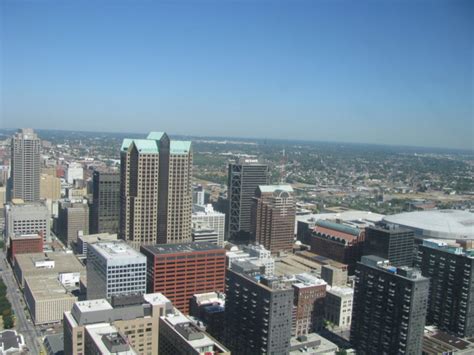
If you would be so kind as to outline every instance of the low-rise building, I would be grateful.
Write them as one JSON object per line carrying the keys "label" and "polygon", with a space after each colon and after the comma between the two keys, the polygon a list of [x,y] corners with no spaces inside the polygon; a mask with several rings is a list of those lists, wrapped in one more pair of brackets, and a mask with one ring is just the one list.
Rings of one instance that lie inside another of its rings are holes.
{"label": "low-rise building", "polygon": [[127,338],[118,331],[116,327],[108,324],[101,324],[93,324],[85,327],[85,354],[110,355],[139,355],[130,344]]}
{"label": "low-rise building", "polygon": [[322,265],[321,270],[321,278],[325,280],[330,286],[345,286],[348,280],[348,276],[347,267],[337,267],[333,265]]}
{"label": "low-rise building", "polygon": [[19,254],[34,253],[39,253],[43,252],[43,236],[40,234],[30,234],[28,235],[18,235],[10,236],[8,246],[7,253],[7,257],[11,264],[14,265],[15,256]]}
{"label": "low-rise building", "polygon": [[325,319],[340,329],[350,329],[352,313],[352,306],[354,294],[354,289],[347,287],[343,287],[335,286],[328,289],[326,294],[325,313]]}
{"label": "low-rise building", "polygon": [[0,332],[0,355],[12,355],[16,354],[21,353],[21,351],[25,349],[25,343],[23,335],[19,334],[16,330],[5,330]]}

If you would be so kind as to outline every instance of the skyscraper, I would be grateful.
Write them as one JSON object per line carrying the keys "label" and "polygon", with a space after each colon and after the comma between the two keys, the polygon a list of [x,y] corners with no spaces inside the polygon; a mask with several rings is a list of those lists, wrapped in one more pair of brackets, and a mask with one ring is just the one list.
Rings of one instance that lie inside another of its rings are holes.
{"label": "skyscraper", "polygon": [[259,185],[265,185],[269,183],[268,169],[267,165],[258,163],[256,160],[245,159],[238,162],[229,164],[228,173],[228,199],[229,207],[227,219],[227,238],[231,240],[245,243],[249,240],[251,232],[251,212],[252,200]]}
{"label": "skyscraper", "polygon": [[294,240],[295,220],[296,209],[292,186],[288,185],[260,185],[257,189],[253,200],[251,220],[252,232],[252,236],[256,242],[262,245],[273,253],[281,251],[291,252]]}
{"label": "skyscraper", "polygon": [[364,245],[364,255],[375,255],[385,259],[388,259],[393,266],[412,266],[414,254],[414,232],[406,228],[394,227],[387,225],[379,225],[377,226],[367,227]]}
{"label": "skyscraper", "polygon": [[471,247],[465,249],[460,245],[449,245],[441,241],[433,239],[427,239],[418,247],[418,254],[415,260],[415,266],[421,270],[423,276],[430,278],[430,290],[428,306],[427,324],[434,325],[440,329],[460,337],[472,337],[474,333],[474,284],[474,253]]}
{"label": "skyscraper", "polygon": [[66,246],[73,247],[77,240],[78,232],[81,231],[85,234],[89,234],[89,209],[87,204],[82,202],[72,202],[68,200],[63,200],[59,202],[57,224],[57,234]]}
{"label": "skyscraper", "polygon": [[41,141],[32,129],[21,129],[12,137],[11,144],[11,193],[10,195],[12,199],[22,199],[25,201],[38,201],[40,197],[41,148]]}
{"label": "skyscraper", "polygon": [[118,233],[119,229],[120,207],[120,174],[116,172],[94,171],[93,176],[93,200],[90,209],[90,234],[105,233]]}
{"label": "skyscraper", "polygon": [[429,279],[422,276],[418,270],[407,267],[397,267],[390,266],[388,260],[375,256],[363,256],[361,262],[357,263],[350,340],[359,355],[380,354],[421,354],[429,290]]}
{"label": "skyscraper", "polygon": [[124,139],[121,149],[121,201],[120,236],[137,249],[142,245],[159,243],[168,244],[187,242],[191,242],[192,186],[191,182],[192,174],[192,156],[191,141],[171,141],[164,132],[151,132],[146,139]]}

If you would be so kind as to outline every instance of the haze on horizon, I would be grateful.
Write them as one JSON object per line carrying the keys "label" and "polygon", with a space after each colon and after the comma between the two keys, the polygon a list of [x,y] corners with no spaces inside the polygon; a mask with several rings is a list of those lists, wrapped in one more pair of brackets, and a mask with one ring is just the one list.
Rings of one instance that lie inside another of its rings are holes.
{"label": "haze on horizon", "polygon": [[292,139],[474,149],[473,86],[474,2],[467,0],[393,0],[330,1],[326,0],[229,0],[147,1],[113,0],[75,2],[46,0],[26,1],[3,0],[0,4],[1,42],[0,67],[0,128],[14,127],[136,133],[158,130],[185,135]]}

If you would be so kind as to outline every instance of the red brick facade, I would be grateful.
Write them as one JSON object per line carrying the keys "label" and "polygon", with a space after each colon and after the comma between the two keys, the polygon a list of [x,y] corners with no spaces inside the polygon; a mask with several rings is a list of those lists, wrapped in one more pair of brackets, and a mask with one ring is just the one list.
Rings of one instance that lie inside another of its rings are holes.
{"label": "red brick facade", "polygon": [[25,236],[18,236],[10,237],[9,244],[7,252],[8,259],[13,266],[15,255],[19,254],[32,253],[39,253],[43,252],[43,235],[27,235]]}

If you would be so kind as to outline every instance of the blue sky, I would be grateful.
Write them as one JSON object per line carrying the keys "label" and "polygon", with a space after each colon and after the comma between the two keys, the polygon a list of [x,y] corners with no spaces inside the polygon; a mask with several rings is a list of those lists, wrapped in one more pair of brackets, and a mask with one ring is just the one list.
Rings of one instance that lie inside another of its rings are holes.
{"label": "blue sky", "polygon": [[0,0],[1,76],[1,128],[25,126],[92,131],[139,132],[162,130],[175,134],[301,139],[464,148],[474,148],[473,85],[474,1],[458,0],[204,0],[150,1],[146,0],[49,1],[42,0]]}

